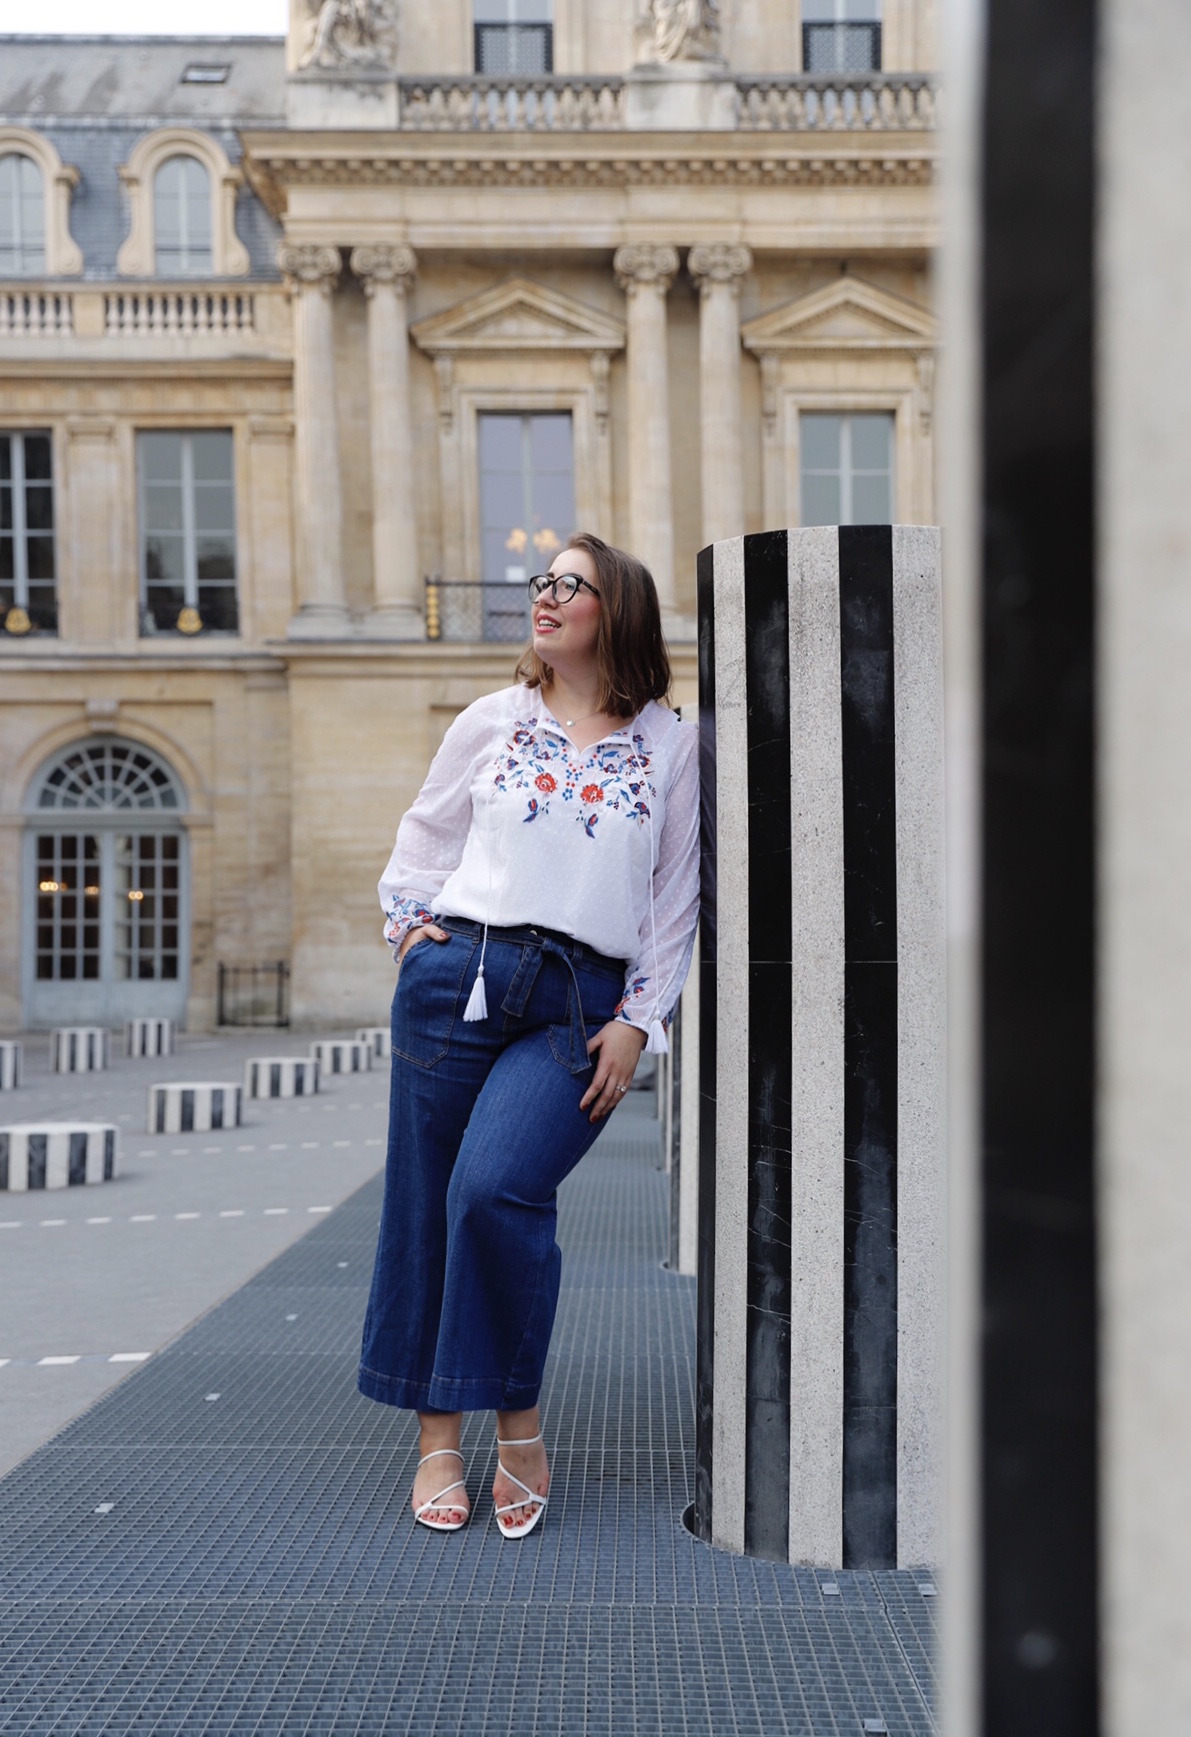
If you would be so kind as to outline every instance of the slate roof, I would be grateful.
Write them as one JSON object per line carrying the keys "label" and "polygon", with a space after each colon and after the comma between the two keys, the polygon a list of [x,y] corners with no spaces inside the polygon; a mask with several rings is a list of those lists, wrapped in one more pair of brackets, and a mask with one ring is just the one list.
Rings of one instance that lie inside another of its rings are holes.
{"label": "slate roof", "polygon": [[[285,37],[0,35],[0,123],[33,128],[51,140],[63,161],[78,168],[83,177],[71,200],[71,231],[84,253],[84,279],[109,281],[116,275],[116,254],[130,227],[129,199],[118,173],[138,139],[162,126],[182,124],[203,129],[217,139],[233,163],[240,160],[239,126],[284,126]],[[282,231],[246,185],[238,191],[236,228],[250,254],[250,275],[257,279],[277,279],[275,258]],[[182,83],[187,66],[229,65],[228,78],[221,84]]]}

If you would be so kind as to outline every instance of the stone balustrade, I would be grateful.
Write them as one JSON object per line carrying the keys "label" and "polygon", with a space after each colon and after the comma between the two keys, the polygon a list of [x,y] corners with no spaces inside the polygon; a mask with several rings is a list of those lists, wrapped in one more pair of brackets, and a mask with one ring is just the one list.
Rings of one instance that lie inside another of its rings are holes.
{"label": "stone balustrade", "polygon": [[166,1082],[151,1086],[148,1095],[148,1132],[175,1134],[238,1127],[241,1122],[242,1098],[241,1086],[235,1082]]}
{"label": "stone balustrade", "polygon": [[19,1192],[99,1183],[112,1179],[115,1173],[118,1138],[116,1126],[108,1124],[46,1122],[11,1125],[0,1129],[0,1190]]}
{"label": "stone balustrade", "polygon": [[109,1064],[110,1042],[108,1030],[98,1027],[64,1027],[51,1031],[51,1070],[56,1073],[88,1072],[104,1070]]}
{"label": "stone balustrade", "polygon": [[12,1090],[20,1086],[22,1074],[22,1046],[18,1040],[0,1040],[0,1090]]}
{"label": "stone balustrade", "polygon": [[285,1099],[316,1094],[319,1089],[320,1063],[315,1057],[258,1057],[249,1059],[245,1065],[245,1094],[251,1099]]}
{"label": "stone balustrade", "polygon": [[926,74],[872,74],[741,76],[736,79],[739,103],[738,128],[748,131],[931,131],[937,126],[937,93],[934,81]]}
{"label": "stone balustrade", "polygon": [[72,333],[73,328],[73,299],[69,292],[48,291],[33,288],[0,290],[0,336],[55,336]]}
{"label": "stone balustrade", "polygon": [[255,331],[255,297],[251,292],[198,289],[155,289],[116,290],[104,295],[104,332],[110,336],[183,336],[237,333]]}

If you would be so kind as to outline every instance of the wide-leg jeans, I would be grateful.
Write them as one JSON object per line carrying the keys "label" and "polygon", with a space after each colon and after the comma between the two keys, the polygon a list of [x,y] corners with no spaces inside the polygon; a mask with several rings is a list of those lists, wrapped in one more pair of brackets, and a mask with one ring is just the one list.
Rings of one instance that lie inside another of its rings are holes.
{"label": "wide-leg jeans", "polygon": [[623,964],[552,931],[532,928],[490,930],[484,967],[488,1017],[468,1023],[462,1017],[480,960],[481,925],[444,916],[448,941],[420,940],[404,956],[393,1001],[390,1124],[384,1201],[359,1374],[360,1391],[379,1402],[420,1410],[527,1409],[538,1402],[557,1303],[562,1257],[555,1241],[558,1186],[602,1131],[578,1105],[594,1072],[585,1044],[613,1015],[623,990]]}

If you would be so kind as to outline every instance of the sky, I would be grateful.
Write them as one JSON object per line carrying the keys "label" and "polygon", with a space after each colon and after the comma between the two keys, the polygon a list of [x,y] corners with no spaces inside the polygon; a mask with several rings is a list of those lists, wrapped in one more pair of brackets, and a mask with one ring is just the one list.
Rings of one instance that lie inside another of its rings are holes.
{"label": "sky", "polygon": [[211,35],[244,34],[285,35],[288,16],[288,0],[34,0],[0,0],[0,34],[49,34],[53,33]]}

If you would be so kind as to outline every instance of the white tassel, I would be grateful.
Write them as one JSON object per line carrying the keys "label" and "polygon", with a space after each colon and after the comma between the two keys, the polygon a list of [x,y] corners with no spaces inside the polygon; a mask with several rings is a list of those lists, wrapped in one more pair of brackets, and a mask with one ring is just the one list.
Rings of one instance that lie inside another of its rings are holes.
{"label": "white tassel", "polygon": [[488,1013],[484,980],[484,971],[482,963],[478,970],[463,1016],[463,1022],[479,1022],[486,1019]]}
{"label": "white tassel", "polygon": [[669,1053],[669,1045],[667,1033],[660,1019],[656,1018],[650,1023],[644,1054],[664,1054]]}

